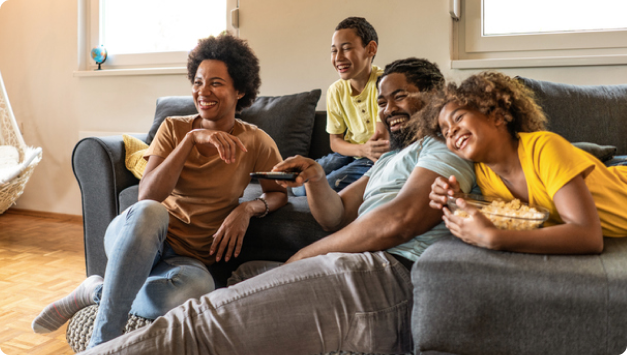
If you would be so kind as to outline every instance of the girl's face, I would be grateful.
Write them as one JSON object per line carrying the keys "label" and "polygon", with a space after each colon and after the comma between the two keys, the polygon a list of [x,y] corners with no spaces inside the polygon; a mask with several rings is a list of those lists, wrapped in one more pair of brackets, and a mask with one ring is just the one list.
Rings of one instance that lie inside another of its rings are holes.
{"label": "girl's face", "polygon": [[228,72],[228,68],[224,62],[217,60],[205,60],[200,63],[195,76],[192,88],[192,94],[195,105],[201,117],[216,123],[218,122],[234,120],[237,102],[243,95],[238,92],[234,87],[233,81]]}
{"label": "girl's face", "polygon": [[476,162],[484,162],[491,150],[498,146],[494,145],[503,139],[502,125],[503,121],[485,115],[478,110],[470,109],[463,107],[451,102],[446,105],[441,111],[438,118],[438,123],[442,134],[446,141],[446,145],[452,152],[465,159]]}

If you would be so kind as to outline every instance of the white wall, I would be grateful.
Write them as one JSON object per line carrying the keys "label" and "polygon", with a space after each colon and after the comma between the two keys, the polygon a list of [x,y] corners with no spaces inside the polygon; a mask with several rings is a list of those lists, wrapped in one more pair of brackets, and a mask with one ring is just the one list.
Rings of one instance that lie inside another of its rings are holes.
{"label": "white wall", "polygon": [[[24,125],[24,137],[28,144],[44,148],[44,158],[35,171],[17,208],[68,214],[81,214],[80,192],[71,169],[71,153],[81,131],[146,132],[151,125],[156,98],[168,95],[188,95],[190,90],[185,75],[98,77],[73,77],[72,72],[78,68],[79,18],[81,14],[80,0],[9,0],[0,6],[0,67],[16,117]],[[380,40],[379,53],[374,61],[381,67],[395,59],[411,56],[422,57],[437,62],[447,78],[455,80],[463,79],[473,71],[450,70],[451,22],[448,12],[448,1],[442,0],[278,0],[240,0],[240,36],[248,40],[260,59],[262,71],[261,95],[281,95],[319,88],[324,90],[338,77],[329,62],[331,36],[337,23],[347,16],[364,16],[376,27]],[[608,84],[627,83],[627,66],[622,66],[508,69],[502,71],[512,75],[520,75],[538,79],[577,84]],[[324,95],[317,108],[324,109]]]}

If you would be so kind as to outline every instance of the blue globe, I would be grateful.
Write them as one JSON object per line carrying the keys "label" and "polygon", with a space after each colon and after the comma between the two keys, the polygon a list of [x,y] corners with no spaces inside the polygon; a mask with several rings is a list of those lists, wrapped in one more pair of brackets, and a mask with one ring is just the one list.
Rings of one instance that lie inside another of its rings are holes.
{"label": "blue globe", "polygon": [[101,45],[97,47],[96,47],[91,50],[91,56],[94,61],[98,64],[98,69],[102,69],[99,66],[106,61],[107,56],[107,52],[105,47]]}

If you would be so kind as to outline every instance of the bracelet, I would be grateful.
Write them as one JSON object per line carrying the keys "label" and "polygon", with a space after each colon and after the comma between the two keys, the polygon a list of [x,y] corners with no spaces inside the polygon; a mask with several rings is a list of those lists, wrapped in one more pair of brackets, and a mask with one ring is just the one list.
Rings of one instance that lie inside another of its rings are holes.
{"label": "bracelet", "polygon": [[259,200],[263,202],[265,206],[265,212],[261,215],[256,217],[261,218],[262,218],[269,214],[269,207],[267,202],[264,198],[260,197],[259,197],[254,200]]}

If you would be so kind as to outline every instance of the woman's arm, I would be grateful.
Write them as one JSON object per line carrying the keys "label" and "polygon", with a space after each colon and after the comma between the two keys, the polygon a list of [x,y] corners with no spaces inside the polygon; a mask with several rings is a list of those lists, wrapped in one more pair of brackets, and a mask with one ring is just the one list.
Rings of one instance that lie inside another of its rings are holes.
{"label": "woman's arm", "polygon": [[214,239],[210,250],[210,254],[216,253],[216,261],[220,261],[224,256],[224,260],[228,262],[232,256],[237,258],[241,251],[243,240],[249,224],[251,217],[255,216],[259,217],[263,217],[266,212],[266,204],[268,213],[276,210],[283,206],[287,203],[287,194],[286,189],[280,186],[274,180],[261,179],[260,182],[263,192],[260,198],[264,199],[266,203],[258,199],[253,200],[241,203],[229,214],[220,227],[217,232],[213,235]]}
{"label": "woman's arm", "polygon": [[444,220],[453,234],[470,244],[491,249],[530,253],[569,254],[601,253],[603,249],[603,238],[600,220],[591,194],[586,185],[582,175],[578,175],[559,190],[554,196],[554,203],[564,223],[559,225],[528,231],[519,231],[499,230],[483,215],[477,210],[460,201],[461,207],[469,213],[470,218],[461,218],[452,214],[446,207]]}
{"label": "woman's arm", "polygon": [[207,152],[217,152],[220,156],[227,164],[234,162],[237,150],[247,151],[242,142],[236,137],[222,131],[216,131],[204,129],[198,129],[188,132],[184,138],[165,159],[158,156],[150,156],[142,179],[140,179],[138,200],[150,199],[161,202],[167,198],[174,188],[179,178],[187,158],[193,147],[197,145]]}

